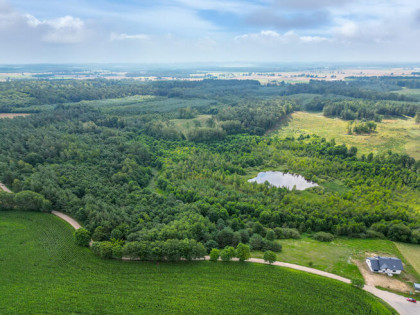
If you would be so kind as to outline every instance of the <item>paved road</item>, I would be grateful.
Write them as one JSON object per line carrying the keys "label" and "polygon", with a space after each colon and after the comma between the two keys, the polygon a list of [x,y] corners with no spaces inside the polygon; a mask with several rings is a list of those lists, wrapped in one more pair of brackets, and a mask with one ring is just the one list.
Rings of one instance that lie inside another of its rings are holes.
{"label": "paved road", "polygon": [[[420,305],[408,302],[405,298],[399,295],[378,289],[369,285],[365,285],[363,289],[368,292],[383,300],[390,305],[402,315],[420,315]],[[312,268],[284,262],[274,262],[273,265],[283,267],[289,268],[315,274],[337,280],[348,284],[352,282],[349,279],[330,273]],[[76,229],[80,229],[81,225],[77,221],[67,215],[57,211],[52,211],[53,214],[59,217],[67,222]],[[269,264],[262,259],[254,258],[250,258],[247,262],[266,264]],[[7,192],[11,191],[0,182],[0,188]],[[204,258],[209,261],[209,255]]]}

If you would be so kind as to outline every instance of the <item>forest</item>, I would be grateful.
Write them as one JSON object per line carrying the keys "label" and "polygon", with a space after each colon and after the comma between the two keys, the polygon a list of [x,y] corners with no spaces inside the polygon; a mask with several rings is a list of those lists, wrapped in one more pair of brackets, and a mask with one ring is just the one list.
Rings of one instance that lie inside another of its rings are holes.
{"label": "forest", "polygon": [[[373,121],[379,121],[385,116],[415,116],[420,104],[406,96],[397,95],[393,91],[404,84],[414,84],[411,79],[397,78],[353,80],[349,83],[312,81],[308,84],[262,86],[256,81],[219,80],[159,82],[142,82],[131,80],[50,81],[46,80],[0,82],[0,108],[1,112],[22,111],[35,105],[50,107],[29,116],[0,120],[0,180],[13,190],[13,194],[0,193],[0,210],[49,211],[53,209],[65,212],[81,221],[96,244],[93,249],[107,257],[119,249],[129,255],[143,252],[145,257],[162,258],[157,248],[164,248],[172,252],[190,247],[190,254],[199,255],[214,248],[237,247],[240,243],[249,244],[252,250],[282,250],[276,240],[283,238],[298,238],[303,232],[311,235],[317,232],[360,238],[385,238],[397,241],[420,244],[420,216],[415,207],[420,197],[420,163],[409,156],[392,152],[380,155],[359,155],[356,147],[347,147],[314,135],[291,137],[271,136],[269,131],[286,122],[292,112],[299,109],[323,111],[324,115],[363,122],[352,126],[355,133],[375,130]],[[247,182],[258,171],[268,169],[298,174],[320,185],[303,191]],[[174,123],[178,119],[194,121],[200,114],[209,117],[204,123],[191,123],[194,127],[184,132]],[[305,105],[290,97],[294,93],[314,93],[320,95]]]}

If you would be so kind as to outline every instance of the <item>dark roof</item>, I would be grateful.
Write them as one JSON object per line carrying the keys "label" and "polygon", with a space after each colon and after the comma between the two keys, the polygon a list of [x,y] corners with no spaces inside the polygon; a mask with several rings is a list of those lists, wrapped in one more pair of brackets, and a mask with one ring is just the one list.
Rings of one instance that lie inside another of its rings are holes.
{"label": "dark roof", "polygon": [[371,262],[372,269],[375,270],[389,269],[392,270],[403,270],[403,267],[402,262],[400,259],[392,257],[385,257],[375,256],[377,257],[368,258]]}

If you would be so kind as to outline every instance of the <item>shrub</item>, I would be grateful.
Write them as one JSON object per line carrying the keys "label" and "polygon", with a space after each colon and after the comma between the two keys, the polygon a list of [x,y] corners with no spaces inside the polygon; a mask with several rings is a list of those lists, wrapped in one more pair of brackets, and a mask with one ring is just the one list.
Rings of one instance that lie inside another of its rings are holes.
{"label": "shrub", "polygon": [[334,240],[334,236],[330,233],[324,232],[318,232],[313,235],[313,239],[318,240],[316,241],[326,242],[330,242]]}
{"label": "shrub", "polygon": [[351,284],[355,287],[362,289],[363,288],[365,283],[363,279],[360,279],[356,278],[358,279],[353,279],[351,280]]}
{"label": "shrub", "polygon": [[250,248],[249,246],[242,243],[239,243],[236,249],[236,255],[239,259],[240,261],[244,261],[250,258]]}
{"label": "shrub", "polygon": [[208,253],[210,253],[211,250],[218,247],[218,243],[217,242],[213,240],[210,240],[206,242],[205,245],[207,252]]}
{"label": "shrub", "polygon": [[5,192],[0,189],[0,211],[4,211],[13,210],[15,205],[14,196],[14,194]]}
{"label": "shrub", "polygon": [[249,241],[251,249],[255,251],[256,250],[260,250],[262,249],[264,244],[262,236],[258,234],[253,234]]}
{"label": "shrub", "polygon": [[213,248],[210,252],[210,261],[216,262],[219,258],[220,254],[219,250],[215,248]]}
{"label": "shrub", "polygon": [[88,247],[91,239],[91,236],[89,231],[83,228],[78,228],[74,233],[74,239],[76,244],[80,246]]}
{"label": "shrub", "polygon": [[281,252],[282,248],[282,245],[274,241],[265,240],[264,238],[263,242],[263,246],[262,249],[276,252]]}
{"label": "shrub", "polygon": [[234,248],[230,246],[227,246],[222,250],[220,254],[222,261],[226,262],[230,261],[234,256],[235,258],[236,253]]}
{"label": "shrub", "polygon": [[301,237],[299,232],[298,231],[298,230],[291,228],[275,228],[274,232],[275,232],[278,239],[298,239]]}
{"label": "shrub", "polygon": [[123,255],[123,250],[122,252],[123,246],[119,244],[114,244],[112,248],[112,257],[114,258],[121,259]]}
{"label": "shrub", "polygon": [[277,260],[276,254],[272,251],[266,251],[264,254],[263,258],[265,262],[266,261],[270,263],[268,264],[271,264]]}
{"label": "shrub", "polygon": [[366,232],[366,237],[369,238],[376,238],[383,239],[386,237],[380,232],[378,232],[374,230],[370,229],[369,228]]}
{"label": "shrub", "polygon": [[42,195],[32,191],[22,191],[14,195],[14,200],[16,207],[21,210],[30,211],[39,211],[48,212],[51,208],[51,202],[45,199]]}
{"label": "shrub", "polygon": [[104,227],[100,226],[98,226],[94,231],[94,233],[92,235],[92,240],[97,241],[102,241],[107,239],[107,234]]}
{"label": "shrub", "polygon": [[274,231],[270,229],[270,230],[267,231],[266,235],[266,239],[271,241],[275,240],[276,236],[275,232]]}

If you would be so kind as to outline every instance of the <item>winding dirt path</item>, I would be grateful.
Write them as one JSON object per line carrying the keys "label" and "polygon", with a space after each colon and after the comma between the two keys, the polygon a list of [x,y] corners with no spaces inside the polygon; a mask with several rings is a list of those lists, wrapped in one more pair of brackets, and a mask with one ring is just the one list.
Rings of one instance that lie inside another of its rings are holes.
{"label": "winding dirt path", "polygon": [[6,192],[11,193],[11,192],[4,184],[0,182],[0,189]]}
{"label": "winding dirt path", "polygon": [[[420,305],[406,301],[405,297],[389,292],[378,289],[370,285],[365,285],[363,289],[381,299],[393,307],[400,315],[420,315]],[[272,265],[303,271],[343,282],[349,284],[351,283],[350,279],[345,278],[334,274],[308,267],[289,263],[276,261]],[[76,229],[80,229],[81,225],[77,221],[65,214],[57,211],[52,211],[53,214],[59,217],[67,222]],[[262,259],[254,258],[250,258],[247,262],[263,264],[269,264]],[[0,182],[0,188],[7,192],[12,192],[6,187]],[[205,260],[209,260],[210,256],[205,256]],[[233,259],[236,261],[239,259]]]}

